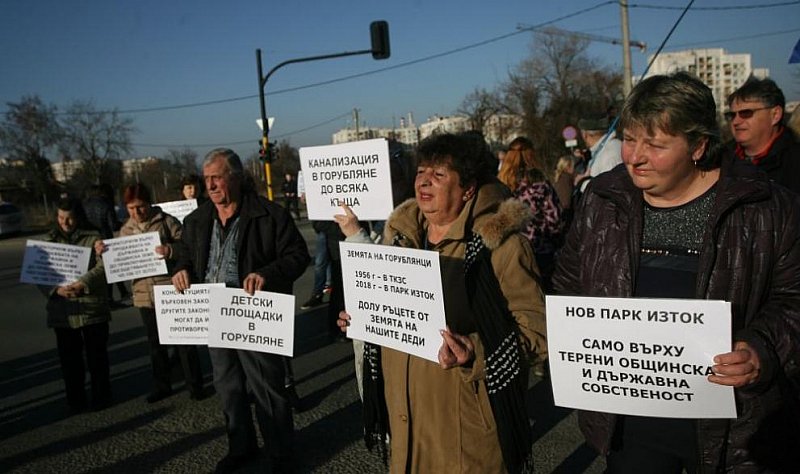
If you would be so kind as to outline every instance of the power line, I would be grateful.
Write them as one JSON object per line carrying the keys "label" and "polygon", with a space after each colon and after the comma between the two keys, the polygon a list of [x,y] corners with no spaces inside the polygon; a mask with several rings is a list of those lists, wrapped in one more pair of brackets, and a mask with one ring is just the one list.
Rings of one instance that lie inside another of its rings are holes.
{"label": "power line", "polygon": [[[692,10],[718,11],[731,10],[737,10],[760,9],[796,5],[800,4],[800,0],[796,1],[790,1],[767,4],[756,4],[719,7],[696,7]],[[628,4],[628,8],[658,9],[663,10],[683,10],[683,7],[646,4]]]}
{"label": "power line", "polygon": [[751,35],[745,36],[739,36],[726,38],[722,38],[697,42],[685,43],[673,45],[669,47],[670,49],[675,48],[708,44],[712,43],[729,42],[733,41],[754,39],[771,36],[775,36],[783,34],[794,33],[800,31],[800,28],[792,29]]}
{"label": "power line", "polygon": [[[224,145],[239,145],[256,143],[257,141],[251,138],[252,139],[230,142],[222,142],[206,144],[170,144],[130,143],[134,146],[147,147],[163,148],[202,147],[214,147]],[[272,136],[277,139],[282,138],[323,126],[350,115],[351,111],[348,111],[344,113],[322,122],[297,130]]]}
{"label": "power line", "polygon": [[[526,31],[516,31],[471,44],[421,58],[394,65],[323,81],[269,92],[265,95],[272,96],[322,86],[397,69],[458,53],[496,42],[524,33]],[[175,105],[159,106],[117,110],[117,113],[126,114],[157,112],[228,103],[257,98],[258,94],[248,95],[221,99]],[[533,26],[533,28],[537,28],[578,16],[611,4],[616,4],[617,0],[608,0],[597,4]],[[107,110],[94,112],[98,114],[112,112]],[[58,112],[59,115],[67,113]]]}

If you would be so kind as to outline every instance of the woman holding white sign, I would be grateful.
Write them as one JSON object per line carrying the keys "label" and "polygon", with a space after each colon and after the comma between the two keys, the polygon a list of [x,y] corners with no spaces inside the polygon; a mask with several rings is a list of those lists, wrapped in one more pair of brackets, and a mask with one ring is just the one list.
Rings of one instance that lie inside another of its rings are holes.
{"label": "woman holding white sign", "polygon": [[[438,364],[398,351],[366,344],[364,374],[365,431],[368,445],[383,446],[386,413],[391,435],[391,472],[528,472],[532,471],[531,437],[524,397],[527,389],[527,363],[530,356],[546,357],[543,296],[532,248],[520,232],[530,215],[526,206],[511,197],[507,189],[493,177],[496,164],[482,137],[473,134],[431,136],[419,146],[414,198],[399,205],[386,222],[383,241],[391,245],[437,251],[440,255],[446,323]],[[349,241],[367,241],[348,208],[344,216],[336,216]],[[339,326],[346,331],[349,314],[341,312]]]}
{"label": "woman holding white sign", "polygon": [[[154,381],[154,390],[146,397],[147,403],[154,403],[172,395],[171,370],[169,352],[170,346],[162,345],[159,340],[158,329],[153,290],[153,286],[172,284],[169,275],[165,275],[135,279],[132,284],[134,306],[138,308],[147,334]],[[153,206],[149,191],[142,183],[126,186],[122,197],[130,217],[120,230],[120,237],[156,232],[160,235],[161,244],[153,250],[166,259],[168,264],[175,259],[173,244],[180,239],[182,232],[181,224],[178,219],[161,211],[159,207]],[[205,398],[205,394],[197,347],[192,345],[175,345],[184,373],[184,377],[192,399],[199,400]],[[101,253],[105,248],[101,240],[94,248]]]}
{"label": "woman holding white sign", "polygon": [[[47,325],[55,331],[60,362],[66,390],[67,401],[73,413],[83,411],[86,407],[84,352],[91,377],[91,408],[97,410],[109,406],[111,402],[110,373],[107,347],[109,332],[109,322],[111,318],[105,275],[101,258],[91,255],[88,270],[76,281],[59,287],[40,287],[47,296]],[[91,228],[86,219],[80,202],[75,199],[64,199],[59,202],[57,208],[57,224],[47,237],[46,241],[91,248],[101,237],[98,231]]]}
{"label": "woman holding white sign", "polygon": [[[734,387],[738,416],[734,419],[689,419],[645,417],[580,411],[579,424],[589,443],[607,458],[608,472],[795,472],[800,463],[800,420],[797,394],[792,395],[787,379],[798,378],[797,356],[800,346],[800,198],[768,180],[750,165],[723,155],[713,92],[695,77],[680,73],[646,78],[635,87],[621,112],[623,165],[592,180],[578,208],[553,278],[558,294],[603,297],[673,298],[723,300],[732,303],[732,352],[708,356],[714,373],[706,378],[712,383]],[[651,377],[686,382],[678,372],[648,372]]]}

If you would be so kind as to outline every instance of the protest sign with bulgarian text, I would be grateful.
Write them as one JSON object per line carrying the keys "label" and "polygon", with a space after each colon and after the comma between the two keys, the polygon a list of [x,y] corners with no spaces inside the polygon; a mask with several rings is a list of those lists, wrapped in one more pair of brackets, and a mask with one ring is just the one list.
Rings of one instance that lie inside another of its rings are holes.
{"label": "protest sign with bulgarian text", "polygon": [[440,331],[446,328],[442,286],[438,252],[379,245],[340,242],[340,250],[346,311],[350,314],[351,320],[347,333],[348,337],[373,343],[408,353],[434,362],[438,362],[438,351],[443,341]]}
{"label": "protest sign with bulgarian text", "polygon": [[600,412],[645,416],[676,418],[736,418],[733,388],[709,382],[706,377],[712,373],[713,356],[731,351],[731,310],[728,302],[705,300],[630,298],[606,298],[546,296],[549,361],[555,405]]}

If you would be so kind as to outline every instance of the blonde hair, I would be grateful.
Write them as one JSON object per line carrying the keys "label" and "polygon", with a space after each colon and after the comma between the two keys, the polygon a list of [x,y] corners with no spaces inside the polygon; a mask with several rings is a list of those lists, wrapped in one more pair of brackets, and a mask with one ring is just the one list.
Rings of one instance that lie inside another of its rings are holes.
{"label": "blonde hair", "polygon": [[498,179],[512,191],[515,191],[524,172],[530,169],[539,167],[536,161],[532,142],[528,139],[524,137],[517,137],[509,144],[509,148],[506,152],[500,169],[498,173]]}
{"label": "blonde hair", "polygon": [[574,174],[574,158],[569,155],[564,155],[559,158],[557,163],[554,175],[554,181],[558,181],[562,174],[566,173],[570,174]]}

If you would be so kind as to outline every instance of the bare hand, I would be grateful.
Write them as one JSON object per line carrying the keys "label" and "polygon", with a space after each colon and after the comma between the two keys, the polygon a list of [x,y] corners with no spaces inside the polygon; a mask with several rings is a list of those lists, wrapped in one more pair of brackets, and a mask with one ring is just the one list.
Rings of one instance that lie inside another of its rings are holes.
{"label": "bare hand", "polygon": [[438,352],[438,358],[440,365],[443,369],[448,369],[453,367],[462,366],[470,362],[474,359],[474,349],[472,341],[469,337],[451,332],[448,328],[440,332],[444,339],[443,343]]}
{"label": "bare hand", "polygon": [[252,296],[255,291],[259,291],[263,288],[265,283],[265,279],[259,274],[254,272],[247,275],[243,281],[243,288],[245,292]]}
{"label": "bare hand", "polygon": [[346,204],[342,204],[341,206],[344,211],[344,214],[337,214],[333,216],[339,226],[343,234],[347,237],[357,234],[361,228],[358,218]]}
{"label": "bare hand", "polygon": [[170,257],[171,253],[171,249],[169,246],[165,245],[160,245],[156,246],[155,251],[159,256],[159,258],[166,259]]}
{"label": "bare hand", "polygon": [[187,270],[181,270],[174,274],[171,280],[174,287],[177,291],[181,293],[185,290],[190,288],[191,282],[189,274]]}
{"label": "bare hand", "polygon": [[347,333],[347,327],[349,326],[351,318],[349,314],[344,311],[340,311],[338,320],[337,321],[337,325],[342,333]]}
{"label": "bare hand", "polygon": [[64,286],[56,288],[56,293],[61,296],[65,298],[75,298],[80,296],[85,293],[86,286],[81,282],[74,282],[74,283]]}
{"label": "bare hand", "polygon": [[94,242],[94,248],[96,255],[100,255],[103,253],[107,250],[107,246],[104,244],[103,240],[98,240]]}
{"label": "bare hand", "polygon": [[760,361],[757,354],[746,342],[739,341],[734,344],[734,351],[727,353],[718,355],[714,357],[715,364],[713,367],[714,375],[708,376],[708,381],[722,385],[731,386],[738,388],[754,383],[758,378],[760,371]]}

